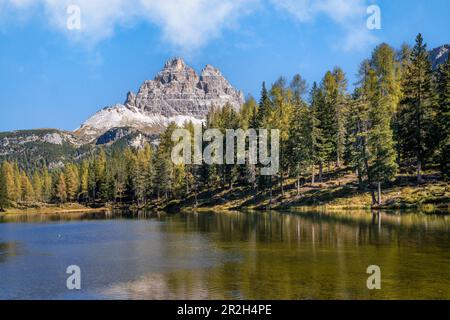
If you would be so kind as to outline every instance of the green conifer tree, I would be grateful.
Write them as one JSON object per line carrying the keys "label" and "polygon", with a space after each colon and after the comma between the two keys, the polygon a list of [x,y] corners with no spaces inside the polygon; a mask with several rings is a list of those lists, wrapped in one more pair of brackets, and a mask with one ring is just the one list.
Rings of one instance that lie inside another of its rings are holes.
{"label": "green conifer tree", "polygon": [[450,179],[450,55],[445,63],[440,67],[438,81],[438,87],[439,105],[437,115],[437,126],[439,130],[439,160],[442,174],[445,179]]}
{"label": "green conifer tree", "polygon": [[426,45],[421,34],[416,37],[416,44],[413,49],[411,55],[411,62],[407,69],[402,86],[403,88],[403,98],[401,102],[399,119],[400,124],[403,128],[399,138],[407,153],[409,155],[415,158],[417,170],[417,179],[419,183],[422,182],[422,170],[425,163],[433,153],[435,147],[433,121],[436,104],[436,100],[432,68]]}

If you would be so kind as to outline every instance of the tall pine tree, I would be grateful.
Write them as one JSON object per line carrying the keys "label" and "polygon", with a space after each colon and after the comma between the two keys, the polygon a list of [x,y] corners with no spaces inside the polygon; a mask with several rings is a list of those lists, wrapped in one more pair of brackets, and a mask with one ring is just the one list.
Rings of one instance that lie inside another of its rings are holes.
{"label": "tall pine tree", "polygon": [[403,129],[400,133],[399,137],[407,155],[415,158],[417,173],[417,181],[422,183],[422,172],[424,164],[430,157],[434,150],[435,142],[433,138],[433,113],[436,102],[432,68],[426,45],[421,34],[416,37],[416,43],[411,54],[411,63],[407,68],[403,83],[403,99],[402,99],[399,113],[400,123]]}
{"label": "tall pine tree", "polygon": [[437,120],[437,124],[439,131],[439,156],[441,171],[444,178],[448,180],[450,177],[450,54],[446,62],[446,63],[441,66],[439,71],[438,86],[439,104]]}

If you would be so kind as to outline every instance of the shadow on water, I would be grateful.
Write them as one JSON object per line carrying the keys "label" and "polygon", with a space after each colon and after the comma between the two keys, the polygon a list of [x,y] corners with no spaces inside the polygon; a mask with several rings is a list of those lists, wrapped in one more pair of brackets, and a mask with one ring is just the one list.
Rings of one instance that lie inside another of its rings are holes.
{"label": "shadow on water", "polygon": [[15,242],[0,242],[0,263],[6,262],[8,259],[12,258],[21,254],[21,250],[19,244]]}

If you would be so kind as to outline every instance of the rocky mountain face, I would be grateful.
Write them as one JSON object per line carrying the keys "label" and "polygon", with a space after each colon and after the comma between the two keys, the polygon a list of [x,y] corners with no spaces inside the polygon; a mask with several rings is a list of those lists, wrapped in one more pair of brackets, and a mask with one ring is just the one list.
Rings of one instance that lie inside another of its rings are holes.
{"label": "rocky mountain face", "polygon": [[204,121],[209,110],[214,106],[221,107],[228,103],[238,110],[244,102],[243,93],[233,88],[223,76],[219,70],[210,65],[206,66],[199,75],[180,58],[176,58],[168,61],[154,79],[143,82],[137,94],[129,92],[124,103],[105,108],[94,115],[75,131],[78,135],[90,138],[95,138],[113,128],[126,127],[138,129],[146,133],[160,133],[171,121],[181,125],[188,120],[198,124]]}
{"label": "rocky mountain face", "polygon": [[118,146],[123,147],[130,146],[135,148],[139,148],[143,147],[146,142],[152,142],[157,141],[159,136],[156,134],[147,134],[137,129],[131,128],[114,128],[107,131],[98,137],[95,141],[95,146]]}
{"label": "rocky mountain face", "polygon": [[430,60],[435,71],[438,67],[438,66],[446,62],[448,58],[450,51],[450,44],[448,44],[436,48],[430,51]]}

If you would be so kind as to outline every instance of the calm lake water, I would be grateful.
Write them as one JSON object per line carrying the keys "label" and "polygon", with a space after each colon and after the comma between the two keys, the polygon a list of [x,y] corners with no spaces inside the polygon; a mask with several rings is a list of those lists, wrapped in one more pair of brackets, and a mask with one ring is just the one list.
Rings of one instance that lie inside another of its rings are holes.
{"label": "calm lake water", "polygon": [[[421,299],[450,299],[450,217],[419,214],[396,215],[363,213],[271,213],[213,212],[157,216],[117,214],[97,214],[0,216],[0,299]],[[66,267],[77,264],[81,269],[81,291],[71,291],[66,288]],[[381,290],[368,290],[366,268],[371,265],[378,265],[381,269]]]}

